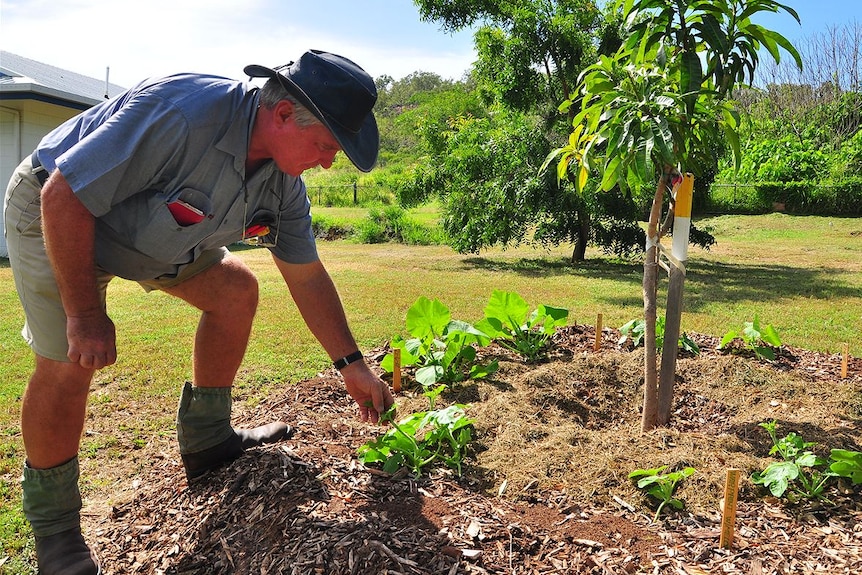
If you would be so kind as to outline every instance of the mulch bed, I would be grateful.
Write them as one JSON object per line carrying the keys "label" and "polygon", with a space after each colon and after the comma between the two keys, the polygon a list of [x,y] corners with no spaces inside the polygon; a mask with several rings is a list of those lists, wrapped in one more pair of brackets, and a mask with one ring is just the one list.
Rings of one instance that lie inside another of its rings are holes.
{"label": "mulch bed", "polygon": [[[355,419],[355,408],[334,371],[288,388],[283,397],[272,397],[251,411],[239,414],[240,424],[261,424],[278,416],[300,429],[291,441],[254,450],[227,467],[191,485],[186,482],[177,453],[165,450],[154,457],[150,471],[139,476],[121,501],[85,517],[85,533],[101,554],[105,574],[443,574],[627,574],[642,573],[696,575],[717,573],[764,574],[793,573],[862,574],[862,499],[859,487],[841,484],[830,493],[830,502],[794,505],[764,497],[740,497],[732,549],[719,549],[720,512],[698,509],[665,515],[657,522],[642,501],[616,495],[591,499],[569,484],[496,482],[477,464],[460,477],[446,469],[437,469],[418,479],[403,471],[392,476],[359,463],[355,448],[374,438],[380,430]],[[770,370],[795,374],[813,386],[830,385],[839,379],[840,357],[784,347]],[[680,434],[726,425],[732,414],[720,402],[682,388],[673,422]],[[544,369],[591,355],[594,336],[587,326],[571,326],[556,335],[554,356]],[[862,360],[851,358],[850,377],[842,382],[862,393]],[[704,362],[718,355],[715,338],[696,335]],[[632,353],[617,346],[618,333],[608,330],[600,355]],[[858,414],[848,420],[855,438],[862,434]],[[382,357],[379,351],[368,358],[372,362]],[[513,467],[520,454],[511,453]]]}

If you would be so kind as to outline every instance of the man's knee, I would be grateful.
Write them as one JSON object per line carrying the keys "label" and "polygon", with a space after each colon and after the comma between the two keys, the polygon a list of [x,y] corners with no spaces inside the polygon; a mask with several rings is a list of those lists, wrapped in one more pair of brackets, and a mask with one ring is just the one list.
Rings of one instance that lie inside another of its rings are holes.
{"label": "man's knee", "polygon": [[253,316],[257,308],[259,293],[258,280],[252,271],[238,258],[231,255],[206,270],[175,286],[168,288],[163,288],[165,292],[185,300],[205,312],[225,312],[245,316]]}
{"label": "man's knee", "polygon": [[44,392],[53,391],[61,395],[66,394],[70,397],[87,396],[95,370],[81,367],[78,363],[57,361],[36,355],[35,369],[29,383],[28,387]]}

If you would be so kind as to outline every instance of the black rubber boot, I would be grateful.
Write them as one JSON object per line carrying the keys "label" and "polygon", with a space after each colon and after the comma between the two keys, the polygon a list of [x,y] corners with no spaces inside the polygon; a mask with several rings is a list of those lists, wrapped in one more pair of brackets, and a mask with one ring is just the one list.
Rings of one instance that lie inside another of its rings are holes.
{"label": "black rubber boot", "polygon": [[199,478],[208,472],[234,460],[240,456],[244,450],[269,443],[274,443],[291,437],[296,432],[293,428],[282,422],[274,422],[266,425],[250,429],[234,429],[232,434],[228,439],[213,447],[198,452],[181,455],[186,474],[189,481]]}
{"label": "black rubber boot", "polygon": [[74,529],[44,537],[36,536],[36,552],[39,575],[101,575],[101,570],[98,559],[93,551],[87,546],[79,529]]}
{"label": "black rubber boot", "polygon": [[239,457],[244,450],[267,443],[273,443],[293,436],[294,430],[284,422],[276,422],[251,429],[234,429],[230,423],[232,401],[230,388],[200,388],[186,381],[181,395],[177,418],[177,432],[181,456],[188,480],[195,479],[214,469]]}

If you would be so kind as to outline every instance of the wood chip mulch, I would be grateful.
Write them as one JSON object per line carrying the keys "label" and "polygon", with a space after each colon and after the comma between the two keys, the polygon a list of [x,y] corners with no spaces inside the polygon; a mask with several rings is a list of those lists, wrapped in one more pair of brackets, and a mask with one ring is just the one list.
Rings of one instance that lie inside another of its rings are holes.
{"label": "wood chip mulch", "polygon": [[[326,372],[243,414],[241,423],[258,424],[278,417],[296,424],[298,432],[291,441],[250,451],[228,467],[188,485],[176,453],[167,449],[154,456],[151,471],[136,478],[125,501],[115,502],[106,513],[85,516],[85,532],[100,554],[106,575],[129,574],[282,574],[301,575],[382,574],[441,575],[472,574],[663,574],[696,575],[724,573],[754,575],[810,573],[848,575],[862,573],[862,502],[859,489],[844,485],[828,503],[796,507],[770,499],[739,502],[732,549],[719,549],[720,514],[678,513],[654,522],[649,510],[616,496],[614,506],[597,506],[562,489],[539,491],[529,484],[518,493],[492,493],[468,472],[460,479],[448,470],[437,470],[418,479],[404,472],[391,476],[362,465],[355,457],[356,447],[372,439],[379,430],[355,420],[353,406],[335,372]],[[807,356],[810,377],[833,377],[834,362],[797,350],[785,350],[785,362]],[[853,360],[853,375],[862,373],[862,364]]]}

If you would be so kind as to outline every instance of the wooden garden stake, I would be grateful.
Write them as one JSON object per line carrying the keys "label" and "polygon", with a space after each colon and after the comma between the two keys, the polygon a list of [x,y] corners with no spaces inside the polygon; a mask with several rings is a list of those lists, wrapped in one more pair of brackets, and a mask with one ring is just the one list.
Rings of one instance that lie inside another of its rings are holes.
{"label": "wooden garden stake", "polygon": [[738,469],[727,469],[724,497],[724,505],[722,511],[722,519],[719,546],[723,548],[728,549],[732,548],[736,513],[739,480],[741,471]]}
{"label": "wooden garden stake", "polygon": [[401,348],[397,348],[393,350],[393,390],[397,393],[401,391]]}
{"label": "wooden garden stake", "polygon": [[595,332],[595,336],[594,351],[599,351],[601,348],[602,326],[602,320],[603,318],[602,313],[598,313],[597,316]]}
{"label": "wooden garden stake", "polygon": [[669,422],[672,410],[673,394],[683,306],[683,289],[686,272],[685,265],[687,259],[690,231],[694,177],[691,173],[685,173],[675,192],[672,245],[669,270],[669,279],[665,317],[664,341],[661,356],[657,397],[657,412],[656,423],[663,426]]}
{"label": "wooden garden stake", "polygon": [[843,350],[841,368],[841,379],[846,379],[848,375],[849,348],[849,343],[843,343]]}

